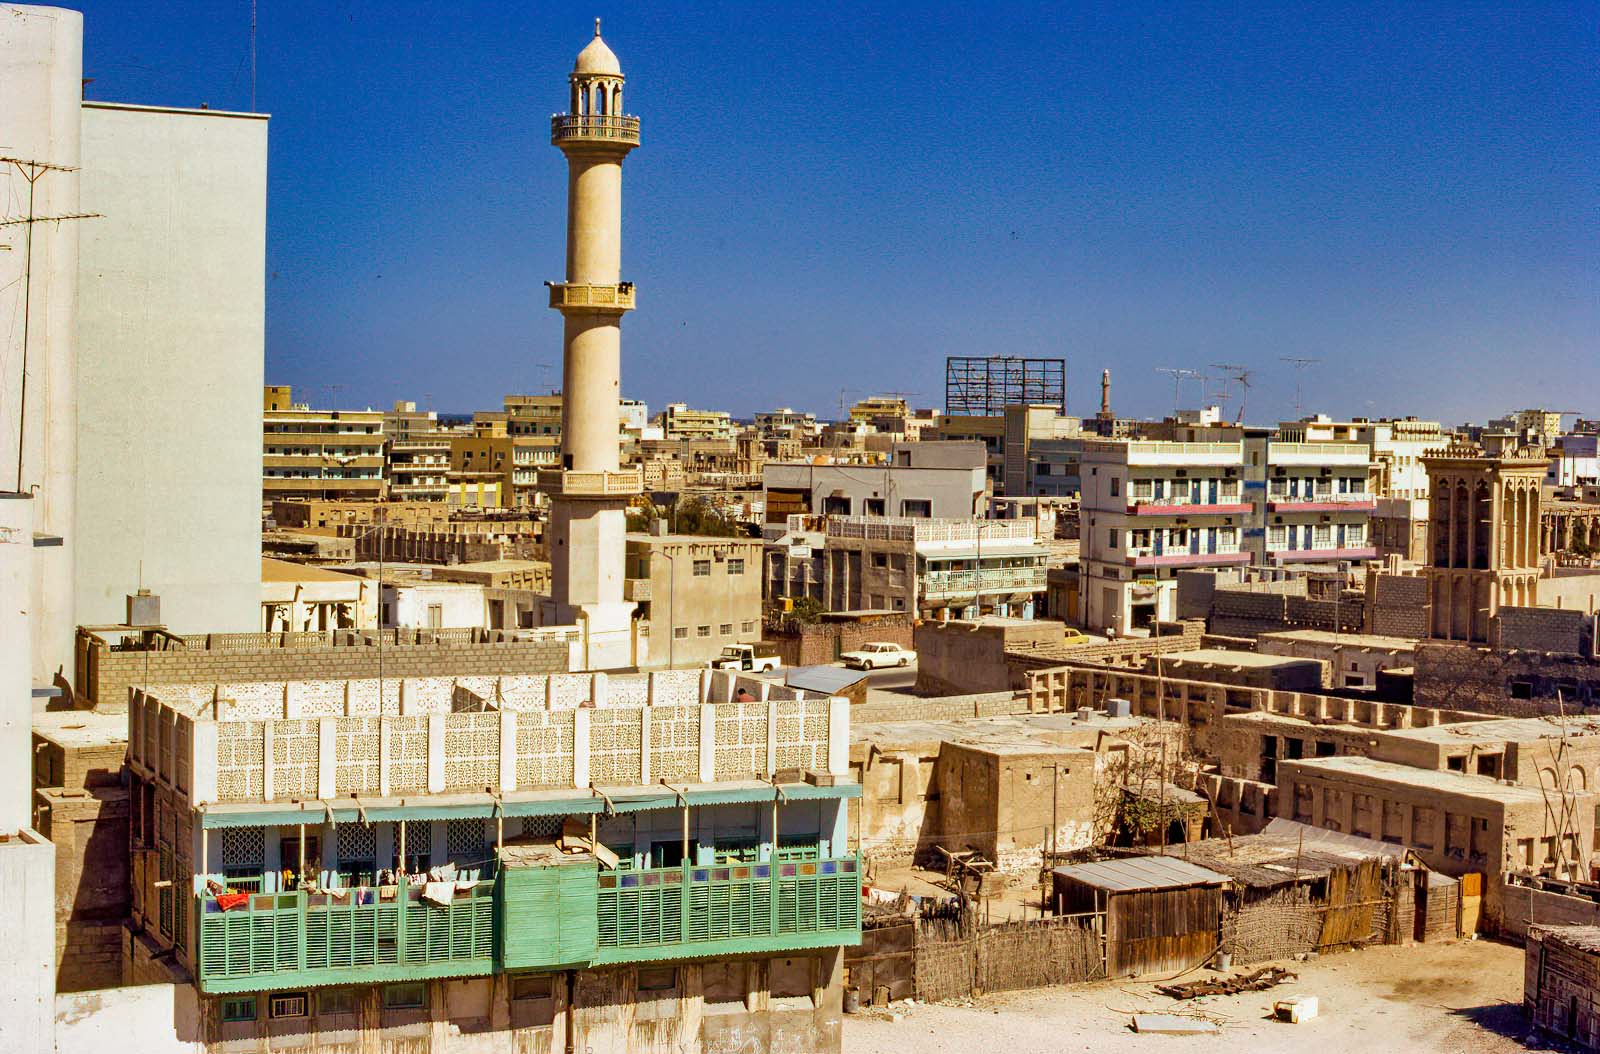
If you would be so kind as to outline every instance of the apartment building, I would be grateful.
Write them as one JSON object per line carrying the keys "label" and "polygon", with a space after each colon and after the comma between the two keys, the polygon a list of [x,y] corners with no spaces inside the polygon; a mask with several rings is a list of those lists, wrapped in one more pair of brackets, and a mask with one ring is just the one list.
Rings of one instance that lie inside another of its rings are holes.
{"label": "apartment building", "polygon": [[1356,442],[1295,442],[1247,433],[1243,441],[1247,499],[1252,504],[1252,522],[1244,540],[1253,562],[1261,566],[1308,565],[1372,559],[1377,555],[1368,535],[1369,520],[1376,503],[1369,486],[1370,453],[1367,444]]}
{"label": "apartment building", "polygon": [[731,439],[736,431],[729,412],[720,411],[691,409],[686,403],[669,403],[659,417],[664,438],[668,440],[681,439]]}
{"label": "apartment building", "polygon": [[878,464],[829,464],[768,462],[761,468],[767,522],[784,524],[791,515],[896,517],[946,519],[970,518],[981,514],[987,488],[983,448],[973,443],[930,442],[893,444],[885,462]]}
{"label": "apartment building", "polygon": [[1359,418],[1339,423],[1321,415],[1300,421],[1280,423],[1278,437],[1286,442],[1310,442],[1365,443],[1371,462],[1369,487],[1375,500],[1370,520],[1369,542],[1380,557],[1392,554],[1415,563],[1426,560],[1429,479],[1422,458],[1430,451],[1446,446],[1450,438],[1439,422],[1419,420],[1413,417],[1372,420]]}
{"label": "apartment building", "polygon": [[860,943],[860,874],[844,807],[860,790],[849,778],[849,702],[725,674],[688,671],[608,676],[592,674],[151,686],[134,693],[128,719],[132,844],[132,976],[181,985],[176,1032],[210,1049],[341,1046],[424,1052],[458,1050],[463,1037],[481,1052],[633,1049],[643,1027],[662,1050],[839,1050],[843,987],[842,946]]}
{"label": "apartment building", "polygon": [[1143,630],[1154,622],[1176,619],[1177,570],[1247,564],[1251,558],[1241,541],[1253,508],[1243,494],[1243,448],[1240,442],[1192,443],[1095,439],[1083,441],[1080,525],[1080,571],[1085,622],[1093,629],[1123,633]]}
{"label": "apartment building", "polygon": [[1030,497],[1077,497],[1081,490],[1081,465],[1084,441],[1082,437],[1035,439],[1030,442],[1026,456],[1026,475],[1022,493]]}
{"label": "apartment building", "polygon": [[624,597],[637,605],[635,611],[651,641],[647,663],[651,667],[701,666],[729,645],[761,639],[762,584],[761,577],[762,542],[754,538],[671,534],[631,533],[627,536]]}
{"label": "apartment building", "polygon": [[264,390],[263,453],[263,499],[268,502],[278,498],[381,498],[385,492],[384,415],[381,411],[312,410],[307,405],[293,403],[291,389],[283,385]]}
{"label": "apartment building", "polygon": [[788,406],[769,411],[758,412],[753,417],[754,427],[762,437],[808,437],[815,434],[817,427],[817,419],[814,413],[796,411]]}
{"label": "apartment building", "polygon": [[415,401],[397,401],[384,417],[387,493],[392,500],[444,502],[448,492],[452,430],[441,425],[436,412],[418,410]]}
{"label": "apartment building", "polygon": [[832,611],[867,610],[910,611],[924,618],[971,618],[983,613],[1030,618],[1046,587],[1048,549],[1040,542],[1034,520],[925,519],[896,517],[795,517],[785,524],[768,524],[764,576],[769,600],[813,598]]}

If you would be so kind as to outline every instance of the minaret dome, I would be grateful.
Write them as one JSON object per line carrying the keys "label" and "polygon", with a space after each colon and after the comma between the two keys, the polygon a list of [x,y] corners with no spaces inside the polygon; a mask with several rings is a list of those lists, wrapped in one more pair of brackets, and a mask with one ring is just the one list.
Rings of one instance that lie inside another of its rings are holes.
{"label": "minaret dome", "polygon": [[571,77],[571,110],[573,114],[613,116],[622,114],[622,86],[624,79],[618,58],[600,36],[600,19],[595,19],[595,35],[577,57]]}

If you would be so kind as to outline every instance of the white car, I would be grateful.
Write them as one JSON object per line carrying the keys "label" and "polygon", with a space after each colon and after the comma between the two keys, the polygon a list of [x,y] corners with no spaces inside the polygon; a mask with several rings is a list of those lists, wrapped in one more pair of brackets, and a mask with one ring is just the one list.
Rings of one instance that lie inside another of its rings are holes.
{"label": "white car", "polygon": [[895,643],[882,642],[864,644],[860,649],[842,654],[841,659],[846,666],[866,670],[894,667],[906,667],[916,662],[917,656],[915,652]]}

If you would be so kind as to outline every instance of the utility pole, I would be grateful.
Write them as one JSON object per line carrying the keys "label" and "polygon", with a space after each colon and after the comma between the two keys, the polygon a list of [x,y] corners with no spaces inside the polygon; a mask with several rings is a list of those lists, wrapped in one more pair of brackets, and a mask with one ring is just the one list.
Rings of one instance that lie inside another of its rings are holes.
{"label": "utility pole", "polygon": [[25,227],[23,273],[23,315],[19,396],[17,469],[15,491],[26,491],[23,478],[27,383],[31,312],[31,272],[34,225],[44,222],[56,223],[97,217],[101,214],[78,213],[43,216],[35,215],[36,184],[49,173],[66,173],[79,171],[74,167],[55,165],[47,162],[9,157],[0,157],[0,166],[11,165],[19,172],[28,184],[27,216],[0,220],[0,228],[20,225]]}
{"label": "utility pole", "polygon": [[1295,410],[1297,419],[1303,416],[1302,397],[1302,376],[1306,367],[1319,363],[1321,360],[1317,358],[1281,356],[1281,360],[1292,365],[1295,370]]}

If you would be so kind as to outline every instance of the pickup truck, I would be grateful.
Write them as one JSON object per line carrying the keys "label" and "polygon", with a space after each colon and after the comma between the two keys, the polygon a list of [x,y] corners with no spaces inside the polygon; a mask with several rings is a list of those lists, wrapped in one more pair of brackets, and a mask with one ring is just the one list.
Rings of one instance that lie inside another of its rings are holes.
{"label": "pickup truck", "polygon": [[895,643],[887,642],[875,642],[862,645],[860,649],[842,654],[840,658],[847,667],[869,670],[891,667],[904,667],[916,662],[917,656],[915,652]]}
{"label": "pickup truck", "polygon": [[775,670],[782,666],[782,661],[774,646],[757,643],[732,645],[724,647],[720,656],[709,661],[707,665],[712,669],[754,672],[763,672]]}

